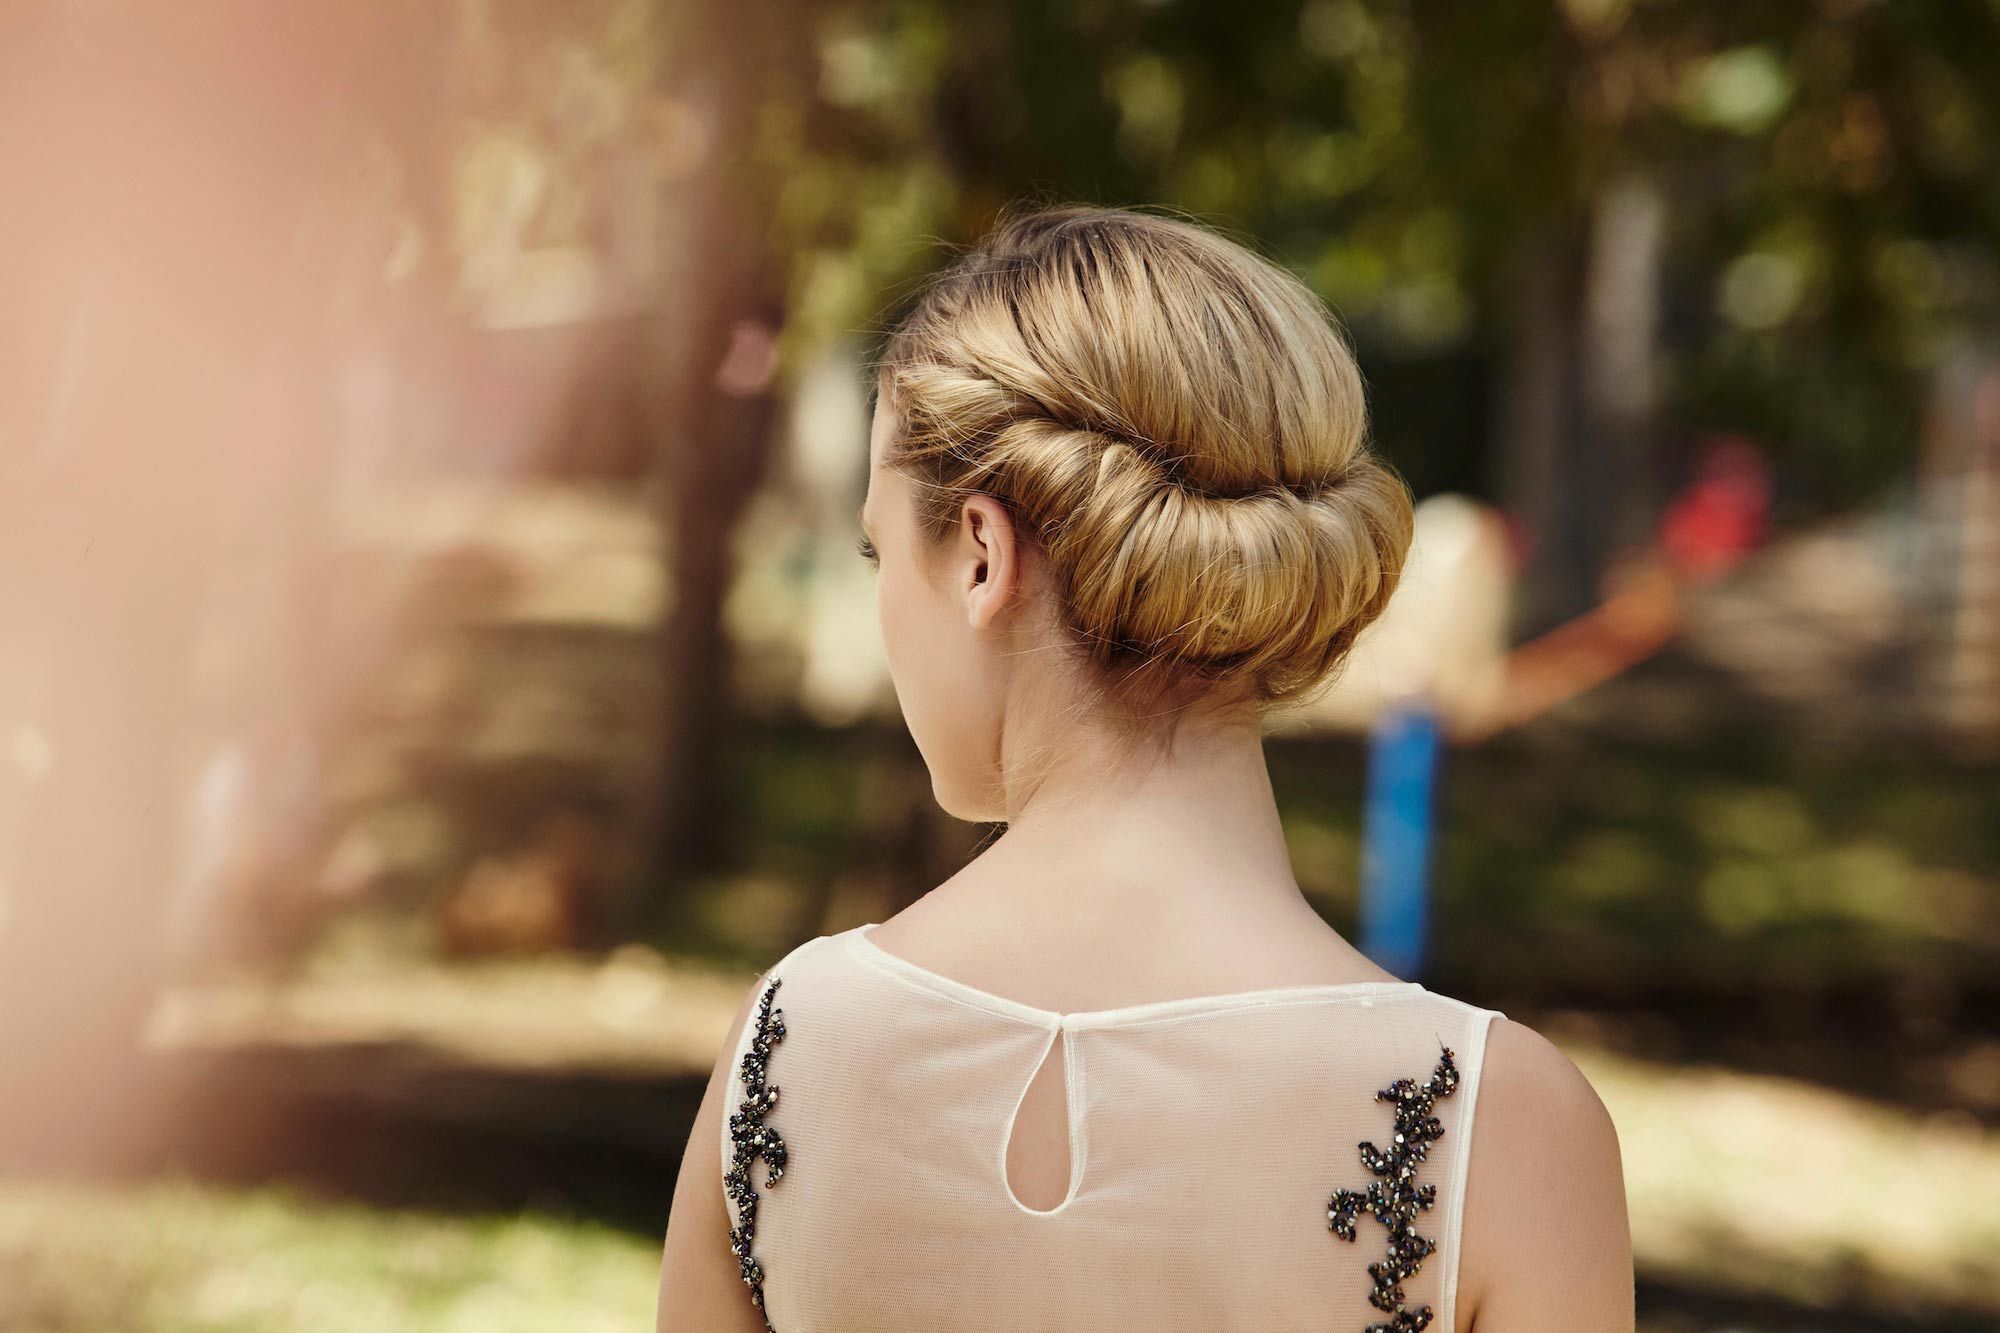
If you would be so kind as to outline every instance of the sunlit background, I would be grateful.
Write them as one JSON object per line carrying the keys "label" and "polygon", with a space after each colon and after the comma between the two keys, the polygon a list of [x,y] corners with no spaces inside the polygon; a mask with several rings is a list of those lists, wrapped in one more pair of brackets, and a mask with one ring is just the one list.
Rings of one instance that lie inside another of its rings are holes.
{"label": "sunlit background", "polygon": [[2000,1328],[2000,53],[1996,0],[1242,0],[728,0],[7,0],[0,4],[0,1329],[18,1333],[650,1328],[660,1232],[700,1087],[746,986],[792,944],[891,914],[951,873],[991,832],[941,815],[884,674],[854,516],[866,477],[865,367],[885,312],[1013,200],[1160,205],[1212,222],[1294,268],[1347,322],[1369,383],[1377,438],[1422,498],[1416,566],[1336,694],[1274,722],[1271,757],[1299,881],[1335,927],[1364,936],[1363,867],[1382,854],[1363,811],[1386,722],[1421,707],[1443,726],[1422,932],[1412,974],[1549,1033],[1597,1084],[1623,1138],[1645,1333]]}

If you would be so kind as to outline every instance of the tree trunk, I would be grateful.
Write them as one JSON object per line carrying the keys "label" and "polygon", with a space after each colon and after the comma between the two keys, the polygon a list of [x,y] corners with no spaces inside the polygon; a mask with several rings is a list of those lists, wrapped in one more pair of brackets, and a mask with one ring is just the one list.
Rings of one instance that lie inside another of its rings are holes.
{"label": "tree trunk", "polygon": [[780,181],[766,145],[758,140],[765,96],[807,85],[807,19],[779,0],[751,0],[717,16],[689,47],[705,56],[691,97],[708,132],[705,158],[679,194],[689,202],[683,239],[673,250],[658,331],[663,382],[656,432],[656,493],[670,604],[663,615],[657,768],[653,789],[646,794],[655,883],[669,895],[694,874],[719,866],[727,849],[728,735],[734,711],[732,659],[724,612],[735,569],[731,546],[740,518],[768,472],[780,415],[775,383],[776,343],[783,322],[786,276],[771,236]]}
{"label": "tree trunk", "polygon": [[1578,227],[1554,222],[1515,244],[1498,305],[1508,314],[1504,322],[1495,492],[1524,549],[1515,606],[1515,635],[1529,638],[1589,607],[1592,589],[1581,576],[1579,540],[1573,528],[1577,479],[1571,470],[1577,411],[1578,273]]}
{"label": "tree trunk", "polygon": [[1631,175],[1603,189],[1587,216],[1554,221],[1516,244],[1500,305],[1509,312],[1503,361],[1496,492],[1527,546],[1518,596],[1516,634],[1535,635],[1587,611],[1602,599],[1604,574],[1622,552],[1649,542],[1658,502],[1656,442],[1658,286],[1662,258],[1663,206],[1656,182]]}
{"label": "tree trunk", "polygon": [[1918,630],[1928,667],[1925,694],[1932,701],[1935,720],[1961,745],[1981,757],[2000,751],[2000,354],[1990,345],[1969,344],[1956,348],[1937,377],[1926,435],[1920,487],[1920,529],[1926,568],[1937,571],[1937,585],[1917,601],[1929,610]]}
{"label": "tree trunk", "polygon": [[1658,315],[1664,233],[1664,202],[1659,184],[1650,174],[1632,169],[1609,182],[1593,200],[1589,249],[1582,296],[1581,389],[1583,434],[1576,451],[1576,514],[1595,594],[1603,574],[1625,553],[1650,545],[1660,505],[1657,440],[1658,381],[1657,358]]}

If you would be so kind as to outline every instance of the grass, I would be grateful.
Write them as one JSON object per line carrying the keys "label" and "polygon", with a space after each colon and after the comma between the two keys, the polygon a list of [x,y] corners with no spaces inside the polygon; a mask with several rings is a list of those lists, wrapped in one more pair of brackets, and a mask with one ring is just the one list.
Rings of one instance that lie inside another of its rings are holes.
{"label": "grass", "polygon": [[123,1186],[0,1182],[0,1328],[10,1333],[261,1333],[546,1333],[627,1333],[652,1326],[658,1266],[657,1248],[638,1237],[585,1222],[535,1214],[470,1218],[381,1210],[321,1201],[283,1190],[229,1191],[176,1181]]}
{"label": "grass", "polygon": [[[1629,1053],[1590,1013],[1556,1012],[1541,1026],[1589,1076],[1619,1128],[1637,1261],[1648,1291],[1643,1333],[2000,1327],[2000,1223],[1989,1202],[2000,1195],[2000,1132],[1965,1111],[1902,1105],[1797,1078]],[[494,1216],[374,1209],[270,1189],[240,1192],[171,1181],[127,1187],[0,1183],[0,1330],[11,1333],[408,1330],[412,1333],[647,1327],[656,1277],[656,1238],[542,1213]],[[392,1036],[447,1062],[620,1070],[663,1078],[705,1068],[746,979],[630,948],[593,965],[549,959],[468,967],[330,966],[257,1002],[240,987],[183,997],[154,1038],[166,1049],[211,1052],[275,1044],[301,1051]],[[502,1060],[504,1031],[520,1038]]]}

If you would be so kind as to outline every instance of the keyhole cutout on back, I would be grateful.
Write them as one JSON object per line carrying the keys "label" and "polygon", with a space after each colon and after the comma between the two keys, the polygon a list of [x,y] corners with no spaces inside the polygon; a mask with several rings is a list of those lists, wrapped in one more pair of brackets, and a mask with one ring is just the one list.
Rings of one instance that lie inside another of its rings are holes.
{"label": "keyhole cutout on back", "polygon": [[1004,1155],[1005,1182],[1018,1205],[1032,1212],[1050,1212],[1062,1205],[1068,1196],[1071,1180],[1073,1146],[1070,1141],[1067,1046],[1065,1031],[1057,1029],[1017,1108]]}

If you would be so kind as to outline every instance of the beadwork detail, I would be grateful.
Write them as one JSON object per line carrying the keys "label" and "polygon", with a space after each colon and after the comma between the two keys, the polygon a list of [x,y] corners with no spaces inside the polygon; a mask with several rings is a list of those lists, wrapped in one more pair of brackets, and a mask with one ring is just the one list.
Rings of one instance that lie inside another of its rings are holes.
{"label": "beadwork detail", "polygon": [[787,1146],[777,1130],[763,1123],[763,1118],[778,1102],[779,1088],[765,1083],[770,1049],[786,1035],[782,1009],[773,1008],[773,998],[781,979],[772,979],[762,994],[756,1010],[753,1041],[742,1059],[740,1076],[744,1089],[742,1103],[729,1117],[728,1131],[733,1144],[733,1162],[724,1175],[724,1190],[737,1207],[739,1221],[730,1234],[730,1246],[739,1261],[741,1277],[750,1290],[752,1303],[762,1313],[767,1333],[775,1333],[765,1310],[762,1266],[754,1256],[753,1245],[760,1197],[752,1182],[752,1166],[760,1158],[766,1163],[766,1188],[776,1185],[785,1173],[788,1157]]}
{"label": "beadwork detail", "polygon": [[1405,1307],[1402,1283],[1417,1274],[1437,1243],[1413,1230],[1418,1211],[1434,1207],[1437,1191],[1435,1184],[1416,1185],[1415,1170],[1426,1160],[1430,1147],[1444,1132],[1439,1118],[1431,1114],[1437,1100],[1455,1093],[1460,1077],[1450,1048],[1445,1046],[1434,1072],[1421,1085],[1407,1076],[1376,1092],[1375,1100],[1394,1102],[1394,1138],[1386,1152],[1367,1140],[1359,1144],[1360,1161],[1378,1180],[1362,1191],[1339,1189],[1331,1197],[1328,1210],[1329,1226],[1343,1241],[1356,1241],[1356,1215],[1365,1210],[1388,1229],[1388,1256],[1367,1266],[1375,1285],[1369,1302],[1392,1317],[1388,1322],[1369,1325],[1365,1333],[1421,1333],[1434,1319],[1429,1303],[1413,1311]]}

